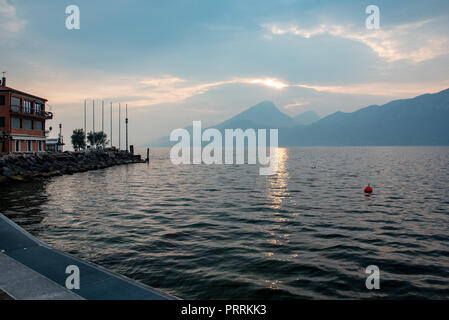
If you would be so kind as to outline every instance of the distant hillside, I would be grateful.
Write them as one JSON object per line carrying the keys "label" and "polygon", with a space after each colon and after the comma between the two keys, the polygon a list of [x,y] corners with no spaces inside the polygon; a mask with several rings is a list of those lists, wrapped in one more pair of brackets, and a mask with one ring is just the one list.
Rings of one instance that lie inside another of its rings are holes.
{"label": "distant hillside", "polygon": [[[382,146],[449,145],[449,89],[438,93],[422,95],[411,99],[405,99],[393,101],[382,106],[375,105],[363,108],[351,113],[338,112],[314,121],[318,116],[313,112],[306,112],[293,119],[279,111],[272,102],[265,101],[248,109],[228,120],[213,127],[221,131],[225,129],[270,128],[279,128],[279,146]],[[169,137],[163,137],[151,143],[151,146],[169,146]]]}
{"label": "distant hillside", "polygon": [[301,125],[308,125],[318,121],[321,118],[313,111],[307,111],[298,115],[293,118],[296,124]]}
{"label": "distant hillside", "polygon": [[264,101],[244,111],[228,120],[227,120],[220,124],[214,126],[214,128],[221,129],[230,129],[241,128],[242,124],[244,127],[246,123],[251,123],[252,126],[256,125],[256,128],[275,128],[294,127],[296,124],[294,120],[287,115],[278,110],[272,102],[268,101]]}
{"label": "distant hillside", "polygon": [[369,146],[380,145],[402,145],[406,146],[417,145],[449,145],[449,89],[438,93],[422,95],[412,99],[397,100],[381,106],[374,105],[349,113],[337,112],[324,118],[319,121],[308,126],[282,130],[280,136],[280,144],[287,146],[352,146],[365,145]]}
{"label": "distant hillside", "polygon": [[[268,101],[264,101],[256,105],[221,123],[212,127],[224,132],[225,129],[235,129],[239,128],[244,129],[252,128],[256,129],[267,128],[265,129],[274,128],[283,128],[294,127],[296,124],[294,120],[287,115],[278,110],[272,102]],[[166,147],[173,144],[169,140],[169,136],[165,136],[155,140],[150,143],[150,146],[157,147]],[[192,134],[192,125],[184,128]]]}

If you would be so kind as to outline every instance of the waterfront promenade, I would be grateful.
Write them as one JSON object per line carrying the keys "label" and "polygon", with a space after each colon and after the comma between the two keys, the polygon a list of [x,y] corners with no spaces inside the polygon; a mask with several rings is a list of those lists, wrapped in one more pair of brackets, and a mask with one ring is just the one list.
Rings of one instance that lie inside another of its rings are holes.
{"label": "waterfront promenade", "polygon": [[[178,298],[109,271],[99,266],[83,261],[72,256],[54,249],[41,242],[0,213],[0,299],[35,300],[161,300],[172,300]],[[80,274],[80,288],[72,290],[66,289],[66,279],[71,275],[66,273],[67,266],[75,266],[79,268]]]}

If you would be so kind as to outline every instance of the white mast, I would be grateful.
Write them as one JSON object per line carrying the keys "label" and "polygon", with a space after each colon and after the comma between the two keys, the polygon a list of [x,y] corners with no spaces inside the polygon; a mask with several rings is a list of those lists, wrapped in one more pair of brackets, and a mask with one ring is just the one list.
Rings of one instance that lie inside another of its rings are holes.
{"label": "white mast", "polygon": [[95,100],[93,100],[93,130],[92,128],[93,132],[93,142],[94,146],[93,147],[97,146],[96,145],[95,132]]}
{"label": "white mast", "polygon": [[121,147],[121,105],[119,102],[119,118],[118,116],[119,122],[118,120],[119,128],[119,141],[118,146],[119,146],[118,148],[120,151]]}
{"label": "white mast", "polygon": [[112,101],[110,104],[110,139],[111,149],[113,146],[113,118],[112,105]]}
{"label": "white mast", "polygon": [[87,113],[86,108],[86,100],[84,100],[84,140],[86,144],[86,139],[87,135],[86,130],[87,130],[86,125],[86,121],[87,123],[86,119],[87,115],[85,114]]}
{"label": "white mast", "polygon": [[102,132],[103,136],[102,139],[103,137],[102,146],[104,150],[105,147],[104,132],[104,101],[102,101]]}
{"label": "white mast", "polygon": [[128,106],[126,103],[126,116],[125,120],[126,130],[126,150],[128,153]]}

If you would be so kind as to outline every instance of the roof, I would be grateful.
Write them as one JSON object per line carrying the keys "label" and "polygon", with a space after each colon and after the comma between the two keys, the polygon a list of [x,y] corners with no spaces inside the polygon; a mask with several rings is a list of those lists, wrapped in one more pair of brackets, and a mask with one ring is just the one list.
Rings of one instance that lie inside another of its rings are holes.
{"label": "roof", "polygon": [[35,99],[43,100],[44,101],[48,101],[47,99],[34,95],[21,91],[15,89],[10,87],[0,85],[0,92],[10,92],[18,94],[23,95],[34,98]]}
{"label": "roof", "polygon": [[58,144],[59,140],[58,138],[47,138],[46,141],[47,145],[52,144]]}

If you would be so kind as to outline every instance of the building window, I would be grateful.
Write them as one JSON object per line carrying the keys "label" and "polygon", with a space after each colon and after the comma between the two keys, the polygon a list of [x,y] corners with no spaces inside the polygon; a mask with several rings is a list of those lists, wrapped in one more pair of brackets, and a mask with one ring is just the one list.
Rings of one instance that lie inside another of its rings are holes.
{"label": "building window", "polygon": [[11,120],[11,127],[14,129],[21,129],[22,127],[22,123],[21,119],[12,117]]}
{"label": "building window", "polygon": [[31,152],[32,150],[32,141],[28,140],[27,143],[27,151]]}
{"label": "building window", "polygon": [[4,95],[0,95],[0,106],[4,106],[5,104],[5,96]]}
{"label": "building window", "polygon": [[36,114],[40,114],[42,110],[42,105],[39,103],[35,103],[35,112]]}
{"label": "building window", "polygon": [[0,117],[0,128],[5,128],[5,117]]}
{"label": "building window", "polygon": [[34,129],[37,131],[43,131],[43,123],[40,121],[35,121],[35,125]]}
{"label": "building window", "polygon": [[38,151],[42,151],[42,141],[38,141]]}
{"label": "building window", "polygon": [[31,101],[26,101],[25,99],[24,104],[24,112],[27,113],[31,114],[32,112],[32,105]]}
{"label": "building window", "polygon": [[11,100],[11,105],[14,106],[21,106],[21,100],[20,98],[12,97]]}
{"label": "building window", "polygon": [[31,120],[25,119],[24,122],[24,129],[27,130],[33,130],[33,121]]}
{"label": "building window", "polygon": [[16,140],[15,143],[15,150],[16,152],[20,152],[20,140]]}

